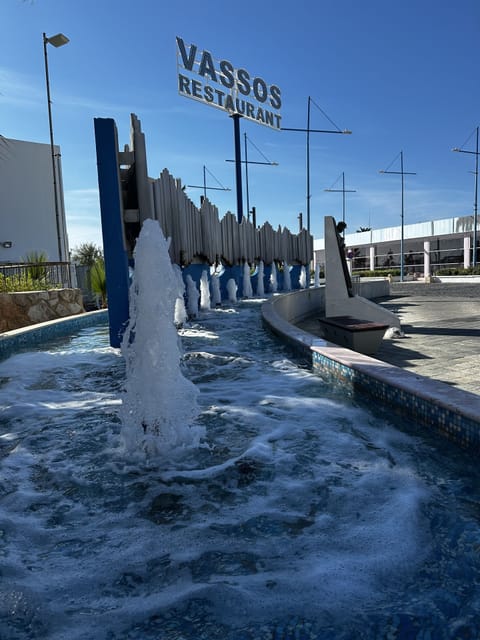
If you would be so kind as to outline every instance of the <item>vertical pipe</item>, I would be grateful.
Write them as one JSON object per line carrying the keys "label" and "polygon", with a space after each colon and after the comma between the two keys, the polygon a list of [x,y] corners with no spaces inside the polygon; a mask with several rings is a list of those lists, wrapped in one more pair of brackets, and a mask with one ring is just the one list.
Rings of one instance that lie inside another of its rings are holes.
{"label": "vertical pipe", "polygon": [[204,194],[204,198],[205,200],[207,196],[206,177],[206,168],[204,164],[203,167],[203,178]]}
{"label": "vertical pipe", "polygon": [[46,86],[49,124],[51,155],[53,180],[54,200],[55,215],[57,236],[58,255],[58,259],[60,262],[64,260],[60,229],[59,211],[57,185],[57,176],[54,143],[53,126],[49,78],[47,49],[48,41],[45,33],[43,33],[44,58],[45,66]]}
{"label": "vertical pipe", "polygon": [[307,230],[310,234],[310,108],[311,98],[312,97],[308,96],[307,109],[307,120],[306,143],[306,196],[307,218]]}
{"label": "vertical pipe", "polygon": [[401,166],[401,233],[400,256],[400,282],[403,282],[404,278],[404,220],[404,176],[403,155],[403,151],[400,152]]}
{"label": "vertical pipe", "polygon": [[470,249],[471,251],[470,242],[470,236],[465,236],[464,239],[464,268],[467,269],[470,267]]}
{"label": "vertical pipe", "polygon": [[245,170],[246,186],[246,190],[247,212],[247,220],[251,219],[250,218],[249,192],[248,169],[248,164],[247,141],[247,135],[245,132],[244,135],[245,147],[244,145],[245,153]]}
{"label": "vertical pipe", "polygon": [[430,271],[430,241],[424,241],[424,274],[425,282],[428,282],[431,274]]}
{"label": "vertical pipe", "polygon": [[375,269],[375,247],[371,246],[369,249],[369,255],[370,271],[372,271],[372,273]]}
{"label": "vertical pipe", "polygon": [[236,113],[232,115],[234,126],[234,134],[235,156],[236,187],[237,205],[237,219],[238,223],[241,223],[243,218],[243,208],[242,185],[241,156],[240,124],[240,115]]}
{"label": "vertical pipe", "polygon": [[473,267],[476,267],[477,263],[477,228],[478,214],[477,210],[478,198],[478,167],[479,145],[479,128],[477,125],[476,132],[476,149],[475,178],[475,184],[474,207],[474,222],[473,245]]}

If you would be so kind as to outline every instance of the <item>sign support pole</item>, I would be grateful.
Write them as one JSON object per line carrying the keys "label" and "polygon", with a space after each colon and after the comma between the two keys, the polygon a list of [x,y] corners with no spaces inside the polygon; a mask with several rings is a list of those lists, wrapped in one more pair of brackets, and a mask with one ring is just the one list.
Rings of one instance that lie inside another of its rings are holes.
{"label": "sign support pole", "polygon": [[234,134],[235,156],[236,189],[237,203],[237,219],[238,223],[241,223],[243,218],[243,207],[242,184],[242,168],[241,153],[240,120],[241,116],[235,112],[231,117],[232,117],[234,125]]}

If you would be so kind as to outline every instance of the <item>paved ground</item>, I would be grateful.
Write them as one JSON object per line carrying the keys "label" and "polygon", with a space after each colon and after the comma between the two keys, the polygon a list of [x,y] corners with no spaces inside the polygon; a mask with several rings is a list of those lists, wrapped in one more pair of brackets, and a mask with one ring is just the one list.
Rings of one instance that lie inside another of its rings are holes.
{"label": "paved ground", "polygon": [[[381,348],[373,357],[433,379],[440,380],[457,387],[480,395],[480,284],[464,284],[404,282],[406,283],[392,283],[389,297],[376,301],[397,314],[401,323],[404,337],[383,340]],[[313,323],[308,326],[301,326],[306,330],[312,332]]]}

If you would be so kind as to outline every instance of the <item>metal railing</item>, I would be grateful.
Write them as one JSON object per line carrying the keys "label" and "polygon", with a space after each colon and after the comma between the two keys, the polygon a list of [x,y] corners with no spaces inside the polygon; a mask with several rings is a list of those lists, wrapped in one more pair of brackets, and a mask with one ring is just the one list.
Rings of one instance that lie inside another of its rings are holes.
{"label": "metal railing", "polygon": [[41,262],[39,263],[0,264],[0,292],[8,292],[40,290],[46,290],[56,288],[72,288],[72,280],[70,266],[70,262]]}
{"label": "metal railing", "polygon": [[[464,254],[463,249],[457,248],[451,248],[447,249],[434,249],[430,251],[430,272],[434,273],[439,270],[449,268],[463,268],[464,264]],[[399,253],[390,252],[386,254],[375,254],[375,271],[384,271],[388,269],[399,270],[400,268],[401,257]],[[418,251],[409,253],[404,256],[404,273],[424,273],[425,255],[423,251]],[[352,258],[352,272],[357,273],[370,271],[369,264],[369,260],[367,256],[356,256]]]}

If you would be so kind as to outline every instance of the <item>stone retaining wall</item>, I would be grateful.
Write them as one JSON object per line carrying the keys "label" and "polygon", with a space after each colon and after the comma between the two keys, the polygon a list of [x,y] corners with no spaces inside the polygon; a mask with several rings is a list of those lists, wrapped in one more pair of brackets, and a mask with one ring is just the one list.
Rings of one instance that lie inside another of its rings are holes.
{"label": "stone retaining wall", "polygon": [[0,293],[0,332],[8,331],[31,325],[77,314],[84,312],[81,289],[51,289],[53,290],[6,293]]}

